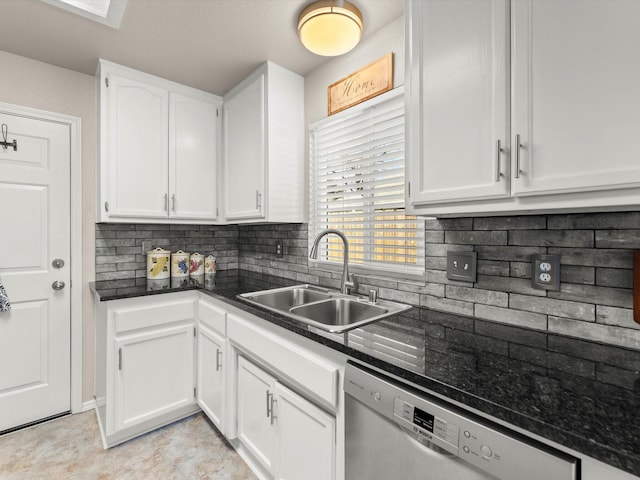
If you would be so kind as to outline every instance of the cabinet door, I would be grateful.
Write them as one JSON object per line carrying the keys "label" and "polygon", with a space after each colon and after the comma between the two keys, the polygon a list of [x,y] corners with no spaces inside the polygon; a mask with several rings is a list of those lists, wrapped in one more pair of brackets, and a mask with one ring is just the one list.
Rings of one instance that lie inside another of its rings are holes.
{"label": "cabinet door", "polygon": [[[513,2],[513,110],[514,160],[519,159],[519,172],[513,186],[514,195],[526,195],[547,192],[575,192],[640,186],[640,148],[635,140],[640,129],[640,66],[637,47],[640,43],[640,2],[621,0],[602,1],[598,0],[559,0],[548,2],[527,0]],[[593,195],[593,206],[597,206],[597,195]],[[519,136],[520,146],[515,144],[515,135]]]}
{"label": "cabinet door", "polygon": [[260,463],[269,471],[273,471],[275,431],[272,414],[273,398],[275,387],[275,379],[264,371],[242,357],[238,357],[237,390],[237,435],[239,439]]}
{"label": "cabinet door", "polygon": [[198,336],[197,393],[198,404],[209,418],[223,434],[224,432],[225,399],[226,389],[225,360],[226,342],[224,338],[212,330],[200,324]]}
{"label": "cabinet door", "polygon": [[265,190],[266,135],[265,128],[265,75],[261,74],[230,98],[224,100],[224,180],[225,218],[230,219],[264,218],[263,197]]}
{"label": "cabinet door", "polygon": [[140,334],[128,336],[117,340],[115,354],[115,417],[116,431],[141,423],[172,411],[195,403],[194,392],[194,327],[190,325],[154,329]]}
{"label": "cabinet door", "polygon": [[330,415],[281,384],[276,383],[276,404],[274,408],[275,422],[277,429],[277,458],[275,479],[280,480],[329,480],[335,478],[335,418]]}
{"label": "cabinet door", "polygon": [[217,128],[217,106],[213,103],[171,92],[170,97],[169,137],[169,172],[170,218],[183,219],[200,219],[211,220],[216,218],[217,196],[216,178]]}
{"label": "cabinet door", "polygon": [[114,74],[109,74],[107,91],[108,115],[108,178],[109,205],[108,212],[110,217],[126,217],[167,218],[168,203],[168,91],[131,79]]}
{"label": "cabinet door", "polygon": [[507,0],[462,0],[432,1],[415,0],[407,3],[407,82],[408,86],[407,133],[408,199],[411,205],[505,197],[510,195],[508,150],[509,132],[508,44],[509,36],[509,12]]}

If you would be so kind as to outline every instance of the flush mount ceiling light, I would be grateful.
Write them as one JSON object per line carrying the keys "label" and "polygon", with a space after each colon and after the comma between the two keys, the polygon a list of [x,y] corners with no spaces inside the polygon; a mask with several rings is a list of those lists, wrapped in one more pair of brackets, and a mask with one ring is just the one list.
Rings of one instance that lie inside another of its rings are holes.
{"label": "flush mount ceiling light", "polygon": [[307,49],[316,54],[324,56],[336,56],[346,53],[354,48],[358,43],[362,35],[363,27],[362,14],[356,6],[345,0],[318,0],[308,5],[303,9],[298,18],[298,32],[300,40]]}

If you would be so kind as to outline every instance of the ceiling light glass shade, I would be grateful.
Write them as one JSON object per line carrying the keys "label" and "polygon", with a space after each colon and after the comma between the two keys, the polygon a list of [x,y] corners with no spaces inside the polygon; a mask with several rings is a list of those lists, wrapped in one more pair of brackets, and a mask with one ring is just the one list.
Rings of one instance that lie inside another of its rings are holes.
{"label": "ceiling light glass shade", "polygon": [[346,0],[320,0],[312,3],[303,9],[298,18],[298,32],[300,40],[307,49],[316,54],[324,56],[336,56],[346,53],[354,48],[360,41],[363,29],[362,15],[358,8]]}

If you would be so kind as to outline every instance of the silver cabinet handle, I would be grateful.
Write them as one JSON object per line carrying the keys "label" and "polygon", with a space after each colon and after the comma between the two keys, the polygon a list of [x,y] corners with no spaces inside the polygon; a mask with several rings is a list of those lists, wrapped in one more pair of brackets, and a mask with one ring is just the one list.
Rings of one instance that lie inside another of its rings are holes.
{"label": "silver cabinet handle", "polygon": [[501,178],[503,175],[501,171],[501,156],[503,151],[501,145],[501,141],[499,138],[496,143],[496,182],[500,182]]}
{"label": "silver cabinet handle", "polygon": [[168,211],[168,194],[164,194],[164,211]]}
{"label": "silver cabinet handle", "polygon": [[222,354],[222,353],[219,348],[216,351],[216,372],[220,370],[221,366],[221,362],[220,361]]}
{"label": "silver cabinet handle", "polygon": [[273,396],[272,394],[271,401],[271,409],[270,424],[273,425],[276,417],[274,409],[274,405],[277,402]]}
{"label": "silver cabinet handle", "polygon": [[272,409],[271,411],[272,405],[272,400],[273,394],[269,391],[267,389],[266,394],[266,414],[267,418],[270,418],[272,414]]}
{"label": "silver cabinet handle", "polygon": [[515,175],[514,175],[516,179],[520,178],[520,151],[521,145],[520,140],[520,136],[518,133],[515,137]]}
{"label": "silver cabinet handle", "polygon": [[256,208],[257,210],[261,210],[261,198],[262,196],[259,190],[256,190]]}
{"label": "silver cabinet handle", "polygon": [[176,210],[176,198],[175,194],[172,194],[172,211],[175,212]]}
{"label": "silver cabinet handle", "polygon": [[52,289],[57,291],[61,290],[65,288],[65,282],[61,281],[54,281],[52,284]]}

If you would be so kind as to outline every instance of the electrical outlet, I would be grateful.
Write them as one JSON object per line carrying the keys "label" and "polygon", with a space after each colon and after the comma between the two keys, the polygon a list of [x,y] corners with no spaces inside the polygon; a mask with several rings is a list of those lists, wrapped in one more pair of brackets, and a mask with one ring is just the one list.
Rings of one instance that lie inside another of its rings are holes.
{"label": "electrical outlet", "polygon": [[560,290],[560,259],[559,255],[532,255],[531,260],[531,275],[533,288],[548,290]]}
{"label": "electrical outlet", "polygon": [[283,256],[283,244],[282,240],[277,240],[275,246],[275,253],[277,258],[282,258]]}
{"label": "electrical outlet", "polygon": [[470,282],[475,283],[477,274],[477,256],[476,252],[455,252],[449,251],[447,254],[447,278],[451,280]]}
{"label": "electrical outlet", "polygon": [[152,241],[150,240],[143,240],[142,243],[142,254],[145,255],[146,255],[146,253],[152,249]]}

